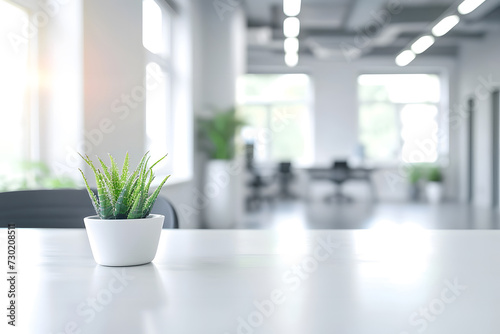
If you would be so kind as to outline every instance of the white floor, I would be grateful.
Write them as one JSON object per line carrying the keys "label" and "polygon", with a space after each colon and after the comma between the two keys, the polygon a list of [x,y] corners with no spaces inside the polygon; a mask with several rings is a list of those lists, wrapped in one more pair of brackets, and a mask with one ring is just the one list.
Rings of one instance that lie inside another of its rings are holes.
{"label": "white floor", "polygon": [[439,205],[431,205],[424,203],[370,203],[366,202],[354,203],[328,203],[321,201],[306,202],[302,201],[278,201],[272,204],[265,203],[257,210],[246,213],[244,220],[238,227],[245,229],[285,229],[294,228],[317,229],[369,229],[387,225],[415,225],[427,229],[500,229],[500,212],[487,208],[480,208],[454,203],[446,203]]}

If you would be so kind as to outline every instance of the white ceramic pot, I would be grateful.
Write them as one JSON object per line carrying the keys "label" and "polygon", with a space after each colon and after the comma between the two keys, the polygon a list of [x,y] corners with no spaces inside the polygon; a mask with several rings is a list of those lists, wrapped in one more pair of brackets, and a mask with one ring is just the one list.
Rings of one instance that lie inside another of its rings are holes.
{"label": "white ceramic pot", "polygon": [[205,220],[208,228],[215,229],[230,229],[235,228],[237,222],[241,220],[242,211],[243,211],[242,187],[241,183],[243,179],[243,164],[238,161],[212,160],[207,163],[205,174],[205,182],[203,190],[206,202],[205,209]]}
{"label": "white ceramic pot", "polygon": [[433,204],[437,204],[442,202],[443,194],[443,188],[441,183],[439,182],[428,182],[426,185],[426,193],[428,201]]}
{"label": "white ceramic pot", "polygon": [[132,266],[150,263],[155,257],[164,221],[164,216],[153,214],[146,218],[140,219],[128,219],[102,220],[97,216],[84,217],[84,221],[92,252],[95,260],[98,264],[106,266]]}

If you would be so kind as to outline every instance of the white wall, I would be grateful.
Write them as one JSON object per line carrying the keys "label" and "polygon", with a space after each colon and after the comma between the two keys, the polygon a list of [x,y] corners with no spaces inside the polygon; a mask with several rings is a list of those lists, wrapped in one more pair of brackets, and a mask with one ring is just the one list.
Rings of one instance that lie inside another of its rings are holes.
{"label": "white wall", "polygon": [[133,94],[139,96],[140,87],[144,87],[145,65],[145,56],[142,44],[142,1],[129,1],[111,0],[107,1],[87,0],[83,2],[84,52],[84,119],[86,147],[85,152],[90,155],[104,157],[111,153],[118,157],[123,157],[128,150],[131,157],[131,164],[136,164],[144,154],[145,142],[145,104],[144,98],[133,98]]}
{"label": "white wall", "polygon": [[245,70],[246,25],[243,9],[239,5],[221,14],[217,12],[213,1],[195,0],[194,2],[202,14],[198,18],[198,30],[194,32],[199,35],[200,46],[196,53],[201,59],[201,66],[196,75],[196,80],[201,80],[200,101],[200,107],[212,111],[234,107],[236,96],[236,80]]}
{"label": "white wall", "polygon": [[357,77],[358,73],[356,69],[343,63],[316,62],[313,66],[311,74],[315,89],[314,100],[314,140],[315,146],[314,150],[315,164],[324,165],[330,165],[334,159],[345,158],[350,157],[358,142],[357,87]]}
{"label": "white wall", "polygon": [[[351,157],[358,143],[358,121],[357,78],[360,74],[367,73],[438,73],[450,80],[449,95],[443,96],[451,102],[455,100],[456,64],[455,60],[446,58],[419,57],[407,67],[402,68],[395,65],[393,58],[383,57],[374,57],[351,62],[341,61],[318,60],[310,56],[302,56],[298,66],[292,69],[284,67],[284,61],[280,55],[270,59],[262,57],[253,53],[249,59],[249,73],[278,73],[295,72],[309,74],[313,82],[314,100],[312,115],[314,122],[313,134],[314,138],[314,165],[329,166],[334,159]],[[405,165],[401,163],[393,166],[385,166],[374,176],[378,192],[382,200],[401,200],[407,198],[407,184],[405,180]],[[456,198],[456,182],[454,182],[456,172],[453,167],[457,149],[450,138],[450,165],[445,169],[446,177],[447,197],[451,199]],[[359,196],[367,191],[361,189],[361,185],[346,185],[352,188],[352,192],[357,192]],[[443,112],[447,112],[448,103],[445,103]],[[447,127],[446,121],[443,126]]]}
{"label": "white wall", "polygon": [[[224,7],[223,11],[217,11],[214,1],[196,0],[191,0],[192,12],[193,66],[193,108],[194,116],[205,115],[210,112],[223,110],[235,106],[235,94],[237,76],[244,74],[246,62],[245,49],[246,22],[243,10],[239,5]],[[206,156],[197,149],[197,143],[195,139],[194,144],[194,181],[189,188],[181,188],[174,186],[176,193],[183,193],[187,196],[178,202],[178,212],[190,223],[184,227],[196,227],[201,226],[207,202],[204,198],[206,181],[204,177],[206,161]]]}
{"label": "white wall", "polygon": [[[491,102],[490,93],[495,89],[500,88],[500,68],[499,64],[500,54],[500,36],[499,31],[488,35],[485,39],[472,41],[463,44],[459,60],[460,78],[459,101],[463,106],[470,97],[476,100],[475,135],[474,183],[474,204],[481,206],[490,206],[492,186],[491,181],[491,167],[492,163],[491,150],[491,140],[492,136],[491,127]],[[460,184],[464,185],[460,190],[460,198],[465,201],[467,189],[466,185],[467,161],[466,124],[469,116],[465,113],[461,112],[456,130],[460,138]],[[456,107],[457,114],[465,108]]]}

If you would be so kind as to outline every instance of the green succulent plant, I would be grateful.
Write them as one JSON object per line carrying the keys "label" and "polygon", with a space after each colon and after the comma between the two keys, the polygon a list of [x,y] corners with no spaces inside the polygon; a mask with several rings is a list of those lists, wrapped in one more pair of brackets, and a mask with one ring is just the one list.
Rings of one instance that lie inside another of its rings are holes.
{"label": "green succulent plant", "polygon": [[95,167],[89,157],[79,154],[82,158],[90,167],[94,173],[97,186],[97,196],[90,188],[83,171],[79,169],[81,173],[91,200],[95,210],[101,219],[137,219],[144,218],[148,216],[164,184],[171,175],[166,176],[154,192],[149,195],[149,189],[151,184],[155,177],[152,169],[156,165],[168,155],[164,156],[148,168],[148,164],[150,157],[148,151],[142,158],[135,171],[129,173],[129,156],[127,152],[121,171],[119,169],[113,157],[109,155],[111,166],[109,167],[98,157],[102,170]]}

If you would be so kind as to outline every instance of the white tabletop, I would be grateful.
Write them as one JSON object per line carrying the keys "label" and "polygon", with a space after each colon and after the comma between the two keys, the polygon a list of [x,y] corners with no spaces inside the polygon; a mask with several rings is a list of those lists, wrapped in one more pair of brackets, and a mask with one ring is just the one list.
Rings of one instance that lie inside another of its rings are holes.
{"label": "white tabletop", "polygon": [[[137,267],[115,268],[95,265],[84,229],[18,229],[18,273],[17,326],[15,330],[6,325],[7,319],[2,313],[0,333],[159,333],[228,334],[241,333],[332,334],[411,334],[415,333],[442,334],[500,333],[500,231],[428,231],[402,227],[397,229],[343,231],[259,231],[163,230],[157,255],[152,264]],[[6,229],[0,229],[1,264],[6,262]],[[0,286],[1,305],[6,305],[7,283],[2,278]],[[1,270],[6,273],[6,265]]]}

